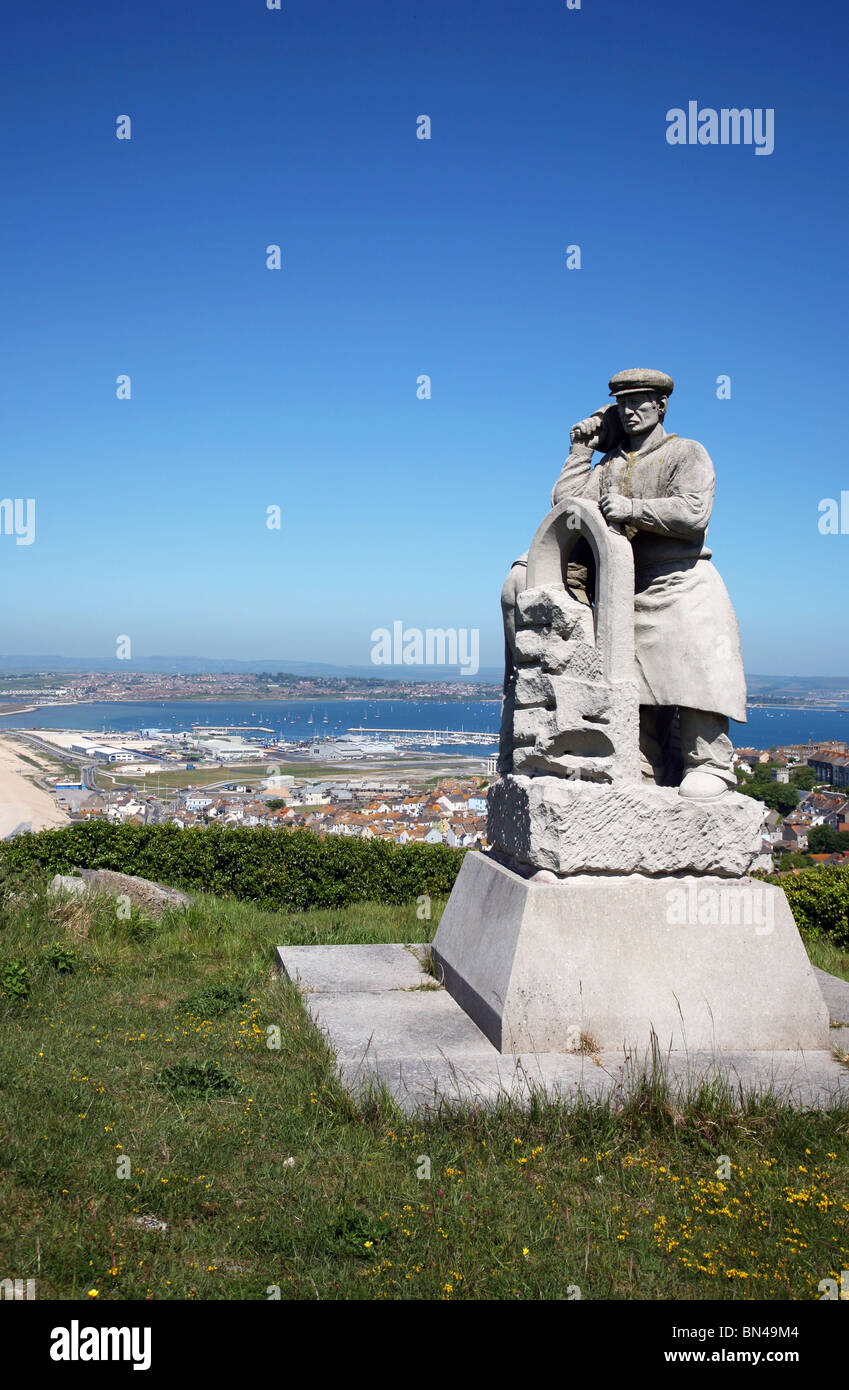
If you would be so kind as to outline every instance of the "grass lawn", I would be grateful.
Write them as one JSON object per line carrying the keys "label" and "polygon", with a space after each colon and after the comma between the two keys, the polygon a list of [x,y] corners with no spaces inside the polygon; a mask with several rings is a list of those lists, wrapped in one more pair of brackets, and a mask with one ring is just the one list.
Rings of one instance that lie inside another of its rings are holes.
{"label": "grass lawn", "polygon": [[[184,768],[165,771],[150,770],[145,774],[122,772],[120,765],[108,769],[98,766],[97,779],[101,786],[108,789],[114,786],[135,785],[142,794],[151,795],[157,790],[170,791],[191,787],[200,788],[212,785],[221,786],[250,784],[255,792],[260,790],[259,783],[269,776],[269,765],[268,761],[260,763],[210,767],[199,767],[188,771]],[[293,771],[288,768],[280,768],[284,772]]]}
{"label": "grass lawn", "polygon": [[377,760],[323,763],[306,759],[294,762],[283,762],[270,759],[262,763],[236,764],[220,767],[199,767],[192,770],[175,769],[159,772],[151,769],[146,775],[124,773],[120,765],[108,767],[98,765],[97,780],[104,790],[133,783],[141,794],[150,795],[158,790],[169,791],[214,786],[250,784],[255,792],[261,791],[260,782],[267,778],[271,766],[279,775],[291,775],[298,781],[311,781],[324,779],[345,780],[349,779],[415,781],[417,785],[428,775],[425,786],[434,787],[446,777],[482,778],[483,761],[463,755],[453,759],[447,756],[439,758],[439,775],[430,775],[435,765],[433,761],[417,762],[413,757],[391,761]]}
{"label": "grass lawn", "polygon": [[841,949],[827,939],[808,941],[806,945],[809,957],[813,965],[845,980],[849,981],[849,952]]}
{"label": "grass lawn", "polygon": [[803,1114],[761,1100],[736,1111],[722,1095],[705,1093],[680,1110],[670,1103],[661,1083],[649,1085],[616,1114],[601,1103],[448,1114],[414,1124],[378,1098],[359,1109],[335,1080],[332,1061],[292,986],[272,976],[273,947],[282,943],[424,940],[436,929],[411,908],[356,907],[296,914],[262,913],[245,904],[202,898],[183,916],[118,918],[113,900],[49,900],[43,882],[7,885],[0,909],[2,1139],[0,1265],[8,1277],[36,1278],[41,1299],[267,1299],[278,1288],[282,1299],[817,1299],[819,1282],[849,1267],[849,1111]]}

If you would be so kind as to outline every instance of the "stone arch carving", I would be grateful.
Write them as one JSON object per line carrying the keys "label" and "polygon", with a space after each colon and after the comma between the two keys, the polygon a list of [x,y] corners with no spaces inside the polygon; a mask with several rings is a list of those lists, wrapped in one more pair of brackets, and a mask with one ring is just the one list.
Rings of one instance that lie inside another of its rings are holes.
{"label": "stone arch carving", "polygon": [[[550,774],[603,782],[639,781],[638,709],[634,662],[634,568],[629,539],[609,527],[596,504],[582,499],[566,499],[550,512],[539,527],[528,554],[527,587],[516,600],[516,676],[513,721],[513,771],[518,774]],[[596,597],[591,609],[569,591],[567,565],[579,538],[587,541],[596,569]]]}
{"label": "stone arch carving", "polygon": [[567,588],[567,564],[578,540],[586,541],[592,553],[595,567],[596,600],[593,606],[596,644],[601,653],[605,677],[610,680],[634,679],[634,569],[632,548],[625,535],[609,527],[596,503],[577,498],[563,500],[546,515],[535,534],[528,556],[527,588],[544,587],[550,589]]}

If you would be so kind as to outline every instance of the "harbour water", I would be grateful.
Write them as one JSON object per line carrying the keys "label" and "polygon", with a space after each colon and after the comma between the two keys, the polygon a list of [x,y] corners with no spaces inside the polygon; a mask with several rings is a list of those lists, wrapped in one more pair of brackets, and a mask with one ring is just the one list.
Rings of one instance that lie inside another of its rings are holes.
{"label": "harbour water", "polygon": [[[498,701],[443,702],[403,700],[313,700],[289,701],[219,701],[103,702],[45,707],[26,713],[0,716],[0,728],[43,728],[131,734],[154,728],[169,731],[191,730],[193,725],[240,726],[249,738],[250,728],[272,730],[261,737],[289,742],[338,737],[356,727],[392,742],[394,735],[387,730],[447,730],[492,735],[492,743],[450,741],[451,750],[481,756],[496,749],[500,710]],[[764,748],[791,743],[849,738],[849,709],[825,710],[793,707],[751,708],[747,724],[732,724],[730,732],[734,745]],[[423,734],[420,745],[438,750],[447,746]]]}
{"label": "harbour water", "polygon": [[[219,701],[97,702],[39,708],[30,712],[0,717],[0,728],[28,728],[72,729],[94,733],[133,733],[153,729],[171,732],[191,731],[194,726],[237,727],[247,739],[253,727],[264,741],[295,743],[341,737],[351,729],[360,730],[359,737],[373,737],[405,747],[410,740],[394,735],[390,730],[422,730],[419,746],[438,751],[450,748],[451,752],[473,754],[479,758],[496,749],[500,709],[499,702],[445,702],[353,699],[337,700],[316,699],[287,701]],[[456,735],[448,742],[431,736],[430,731],[451,730]],[[463,731],[479,736],[466,744],[455,736]],[[480,741],[480,734],[492,731],[492,745]]]}

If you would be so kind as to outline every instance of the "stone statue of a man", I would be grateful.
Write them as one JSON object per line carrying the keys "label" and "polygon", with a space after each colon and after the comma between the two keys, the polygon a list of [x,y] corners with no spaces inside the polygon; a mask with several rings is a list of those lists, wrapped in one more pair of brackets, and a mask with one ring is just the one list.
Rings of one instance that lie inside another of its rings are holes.
{"label": "stone statue of a man", "polygon": [[[727,721],[746,719],[746,692],[737,621],[726,590],[705,540],[715,492],[715,475],[710,457],[700,443],[665,432],[663,422],[674,382],[659,370],[629,369],[614,376],[608,386],[617,403],[597,411],[571,428],[571,449],[552,493],[552,506],[571,496],[597,501],[609,526],[624,530],[632,544],[635,567],[635,646],[640,705],[640,749],[644,780],[679,787],[681,797],[712,801],[735,785]],[[527,556],[515,562],[502,594],[507,652],[505,710],[515,672],[515,600],[525,586]],[[582,577],[579,565],[570,566],[570,583],[581,598]],[[594,450],[604,456],[593,466]]]}

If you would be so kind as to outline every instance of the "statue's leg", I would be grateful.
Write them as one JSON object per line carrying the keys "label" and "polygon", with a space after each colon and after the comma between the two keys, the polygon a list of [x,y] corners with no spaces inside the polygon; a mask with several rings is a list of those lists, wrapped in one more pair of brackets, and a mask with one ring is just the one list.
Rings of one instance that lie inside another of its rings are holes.
{"label": "statue's leg", "polygon": [[639,743],[642,781],[665,786],[678,786],[681,774],[681,757],[677,714],[674,707],[640,705]]}
{"label": "statue's leg", "polygon": [[573,547],[567,566],[566,582],[570,595],[584,605],[591,606],[595,596],[595,568],[591,550],[586,540],[582,536]]}
{"label": "statue's leg", "polygon": [[679,714],[683,763],[683,775],[680,795],[697,799],[712,799],[736,787],[736,776],[732,767],[733,746],[728,735],[729,722],[727,717],[710,712],[695,709],[679,708]]}
{"label": "statue's leg", "polygon": [[658,707],[641,705],[639,709],[639,744],[642,781],[646,783],[662,784],[664,767],[663,750],[663,733],[659,717],[663,711]]}
{"label": "statue's leg", "polygon": [[679,787],[683,774],[683,758],[681,744],[680,713],[678,708],[663,708],[663,751],[664,773],[663,785],[670,787]]}
{"label": "statue's leg", "polygon": [[522,558],[514,562],[502,588],[501,601],[502,614],[505,637],[505,691],[509,680],[515,671],[516,605],[517,596],[526,588],[527,568],[527,560]]}
{"label": "statue's leg", "polygon": [[502,589],[501,601],[505,640],[505,668],[499,744],[498,772],[503,775],[513,770],[513,722],[515,706],[516,662],[516,600],[526,586],[527,561],[524,557],[514,563]]}

